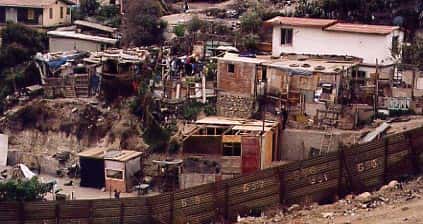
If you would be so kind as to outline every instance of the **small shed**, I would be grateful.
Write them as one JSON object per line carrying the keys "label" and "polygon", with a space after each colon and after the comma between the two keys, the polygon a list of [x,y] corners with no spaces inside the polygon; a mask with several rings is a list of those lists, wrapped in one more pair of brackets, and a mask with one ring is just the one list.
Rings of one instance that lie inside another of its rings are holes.
{"label": "small shed", "polygon": [[137,184],[135,176],[141,169],[141,158],[142,152],[123,150],[121,151],[109,151],[105,154],[104,158],[105,162],[105,183],[107,191],[112,191],[116,190],[120,192],[129,192],[132,190],[133,186]]}
{"label": "small shed", "polygon": [[83,187],[101,188],[105,186],[105,178],[104,155],[105,149],[96,148],[94,149],[87,150],[78,154],[80,161],[80,175],[81,177],[80,186]]}
{"label": "small shed", "polygon": [[125,150],[107,150],[99,148],[84,151],[79,154],[81,171],[81,179],[80,186],[99,188],[105,187],[107,191],[112,191],[116,190],[120,192],[130,192],[136,183],[136,178],[133,177],[141,170],[141,152]]}

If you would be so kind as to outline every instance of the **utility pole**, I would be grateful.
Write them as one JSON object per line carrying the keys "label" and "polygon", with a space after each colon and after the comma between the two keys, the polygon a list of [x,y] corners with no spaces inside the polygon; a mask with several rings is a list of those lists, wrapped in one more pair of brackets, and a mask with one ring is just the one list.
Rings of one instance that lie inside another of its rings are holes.
{"label": "utility pole", "polygon": [[379,92],[379,70],[378,59],[376,59],[376,69],[375,86],[374,103],[374,120],[376,120],[378,116],[377,115],[378,100]]}

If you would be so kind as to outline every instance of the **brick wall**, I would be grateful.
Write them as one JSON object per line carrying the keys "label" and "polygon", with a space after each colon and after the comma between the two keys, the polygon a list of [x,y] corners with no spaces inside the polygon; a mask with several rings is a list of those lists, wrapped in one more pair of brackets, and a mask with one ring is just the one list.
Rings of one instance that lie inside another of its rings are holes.
{"label": "brick wall", "polygon": [[[256,71],[256,65],[251,63],[250,63],[220,61],[219,60],[218,67],[218,89],[219,89],[225,92],[236,93],[241,95],[245,95],[247,96],[252,95],[253,91],[253,84],[255,79]],[[229,64],[234,64],[234,73],[228,72],[228,68]]]}

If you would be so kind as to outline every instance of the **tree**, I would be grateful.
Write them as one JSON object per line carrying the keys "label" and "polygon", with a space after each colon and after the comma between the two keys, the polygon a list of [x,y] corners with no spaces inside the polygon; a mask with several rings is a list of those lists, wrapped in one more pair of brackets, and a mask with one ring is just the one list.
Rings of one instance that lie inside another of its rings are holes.
{"label": "tree", "polygon": [[408,45],[403,46],[403,59],[402,59],[404,63],[409,64],[418,65],[419,69],[423,70],[423,60],[422,62],[423,54],[423,38],[416,37],[414,41]]}
{"label": "tree", "polygon": [[106,6],[101,6],[95,16],[96,19],[101,22],[105,24],[109,25],[113,27],[119,27],[121,23],[121,20],[120,7],[116,5],[104,5]]}
{"label": "tree", "polygon": [[44,184],[38,181],[37,177],[33,177],[31,180],[10,180],[6,182],[0,182],[0,201],[29,201],[40,200],[44,198],[45,194],[49,192],[49,188],[47,184]]}
{"label": "tree", "polygon": [[23,25],[15,23],[8,23],[5,29],[2,30],[2,45],[5,47],[12,44],[17,44],[28,50],[28,54],[33,55],[38,52],[46,50],[48,45],[48,38],[46,33],[38,32],[37,30],[29,28]]}
{"label": "tree", "polygon": [[126,19],[126,28],[124,31],[124,38],[123,42],[127,45],[131,45],[140,46],[150,45],[160,43],[163,39],[163,33],[166,27],[166,23],[159,18],[163,15],[162,10],[159,2],[154,0],[132,0],[128,2],[128,10],[125,15]]}
{"label": "tree", "polygon": [[196,15],[188,22],[187,26],[187,30],[191,33],[197,32],[199,30],[204,26],[204,21],[203,21]]}
{"label": "tree", "polygon": [[173,29],[173,31],[177,37],[183,37],[185,34],[185,25],[181,24],[176,25]]}
{"label": "tree", "polygon": [[80,3],[80,10],[81,14],[85,15],[86,16],[91,16],[95,15],[97,8],[99,8],[99,3],[95,0],[81,0]]}
{"label": "tree", "polygon": [[248,12],[243,15],[240,19],[241,28],[241,32],[246,33],[258,33],[261,27],[263,21],[262,20],[260,16],[255,11],[253,12]]}

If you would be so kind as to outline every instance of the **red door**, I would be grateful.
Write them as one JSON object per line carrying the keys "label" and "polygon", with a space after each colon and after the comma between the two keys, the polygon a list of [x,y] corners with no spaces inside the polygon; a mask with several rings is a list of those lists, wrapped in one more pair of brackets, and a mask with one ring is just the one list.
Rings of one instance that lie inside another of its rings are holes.
{"label": "red door", "polygon": [[260,146],[259,137],[255,136],[242,136],[241,141],[241,150],[242,150],[241,154],[242,158],[241,166],[242,174],[256,172],[254,171],[260,170]]}

